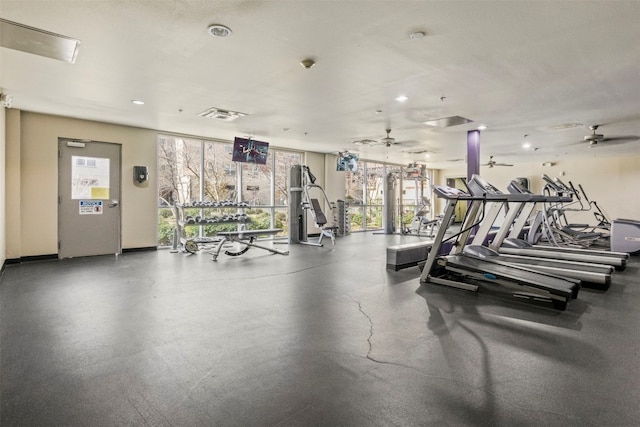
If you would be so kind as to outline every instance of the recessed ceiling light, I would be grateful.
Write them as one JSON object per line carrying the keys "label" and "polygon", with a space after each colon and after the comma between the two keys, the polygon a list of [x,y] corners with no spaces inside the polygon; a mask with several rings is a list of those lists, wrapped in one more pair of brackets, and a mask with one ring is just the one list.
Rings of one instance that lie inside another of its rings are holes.
{"label": "recessed ceiling light", "polygon": [[138,105],[143,105],[145,104],[144,101],[140,100],[135,100],[135,99],[131,101],[133,104]]}
{"label": "recessed ceiling light", "polygon": [[398,102],[404,102],[408,100],[408,97],[405,95],[401,95],[397,97],[394,99]]}
{"label": "recessed ceiling light", "polygon": [[531,148],[531,144],[527,142],[526,142],[522,144],[522,146],[524,149],[528,149]]}
{"label": "recessed ceiling light", "polygon": [[479,125],[477,129],[480,130],[486,130],[487,128],[487,126],[485,125]]}
{"label": "recessed ceiling light", "polygon": [[426,35],[426,33],[422,31],[418,31],[411,33],[409,36],[409,38],[413,40],[420,39],[424,38]]}
{"label": "recessed ceiling light", "polygon": [[232,34],[232,32],[230,28],[226,26],[219,24],[211,24],[207,29],[210,34],[215,37],[226,37]]}

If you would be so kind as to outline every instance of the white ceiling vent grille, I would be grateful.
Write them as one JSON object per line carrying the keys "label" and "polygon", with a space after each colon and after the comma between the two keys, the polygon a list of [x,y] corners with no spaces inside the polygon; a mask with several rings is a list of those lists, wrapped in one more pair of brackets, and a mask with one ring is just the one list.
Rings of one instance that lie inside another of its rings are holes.
{"label": "white ceiling vent grille", "polygon": [[247,116],[247,114],[239,112],[226,110],[214,107],[208,109],[198,114],[198,115],[202,117],[211,118],[223,121],[229,122],[241,117]]}
{"label": "white ceiling vent grille", "polygon": [[431,120],[425,121],[424,124],[435,127],[449,127],[472,122],[474,121],[460,116],[450,116],[452,117],[447,117]]}

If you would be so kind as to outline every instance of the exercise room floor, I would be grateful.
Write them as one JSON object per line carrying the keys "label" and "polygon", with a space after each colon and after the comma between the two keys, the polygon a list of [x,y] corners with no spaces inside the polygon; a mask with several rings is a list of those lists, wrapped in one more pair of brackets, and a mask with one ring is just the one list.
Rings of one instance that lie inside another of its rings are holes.
{"label": "exercise room floor", "polygon": [[617,273],[608,292],[583,289],[565,312],[520,302],[483,290],[475,293],[432,285],[420,288],[418,267],[394,272],[385,270],[385,246],[419,239],[413,236],[389,236],[358,233],[338,239],[335,247],[290,246],[291,256],[273,255],[256,248],[237,258],[221,255],[216,263],[203,251],[195,255],[173,254],[164,250],[58,261],[39,261],[7,266],[0,284],[1,426],[65,425],[238,426],[640,426],[640,258],[634,257],[626,271]]}

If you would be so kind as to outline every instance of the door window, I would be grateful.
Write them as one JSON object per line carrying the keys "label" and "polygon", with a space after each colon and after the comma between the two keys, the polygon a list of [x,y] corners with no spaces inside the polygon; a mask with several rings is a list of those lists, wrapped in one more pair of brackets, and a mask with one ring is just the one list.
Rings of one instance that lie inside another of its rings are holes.
{"label": "door window", "polygon": [[110,163],[108,158],[103,158],[76,156],[72,156],[71,187],[71,199],[109,199],[109,173]]}

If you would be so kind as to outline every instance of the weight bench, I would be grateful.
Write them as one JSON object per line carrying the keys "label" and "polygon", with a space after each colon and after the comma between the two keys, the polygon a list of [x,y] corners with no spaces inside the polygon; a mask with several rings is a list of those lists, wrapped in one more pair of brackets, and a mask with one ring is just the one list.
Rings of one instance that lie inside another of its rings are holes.
{"label": "weight bench", "polygon": [[335,245],[335,235],[334,231],[338,228],[335,226],[326,226],[327,222],[328,222],[320,206],[318,199],[314,198],[310,199],[312,215],[314,218],[316,224],[321,231],[319,239],[317,243],[312,244],[318,246],[323,246],[322,243],[323,237],[329,237],[331,240],[333,245]]}
{"label": "weight bench", "polygon": [[210,252],[212,255],[212,260],[216,260],[224,244],[228,242],[237,242],[246,246],[237,252],[225,251],[225,254],[231,256],[238,256],[247,252],[250,247],[255,247],[277,254],[284,255],[288,255],[290,251],[284,251],[260,245],[254,243],[258,236],[274,235],[280,233],[283,229],[265,229],[263,230],[247,230],[231,232],[218,232],[216,236],[223,237],[218,246],[215,250]]}

